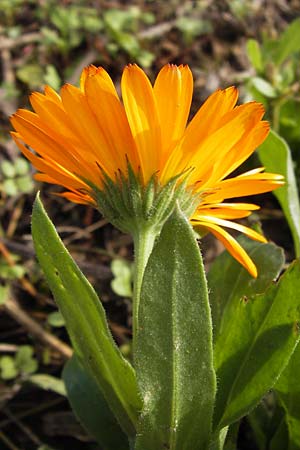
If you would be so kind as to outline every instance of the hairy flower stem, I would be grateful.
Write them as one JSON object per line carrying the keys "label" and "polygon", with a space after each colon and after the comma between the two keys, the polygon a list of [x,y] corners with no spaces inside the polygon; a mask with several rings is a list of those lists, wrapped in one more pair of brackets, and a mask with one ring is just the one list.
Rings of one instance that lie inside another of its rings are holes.
{"label": "hairy flower stem", "polygon": [[143,229],[139,229],[137,233],[133,236],[134,244],[134,250],[135,262],[133,284],[134,282],[133,297],[133,319],[132,317],[133,325],[133,354],[135,354],[137,330],[138,330],[138,320],[140,297],[143,277],[146,266],[150,255],[153,248],[154,242],[157,235],[153,229],[144,227]]}

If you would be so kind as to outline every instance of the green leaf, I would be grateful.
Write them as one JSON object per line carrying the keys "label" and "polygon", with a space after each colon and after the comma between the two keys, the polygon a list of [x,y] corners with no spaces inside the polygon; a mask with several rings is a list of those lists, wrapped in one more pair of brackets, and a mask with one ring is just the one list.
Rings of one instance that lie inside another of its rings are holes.
{"label": "green leaf", "polygon": [[8,299],[9,293],[9,285],[6,284],[2,285],[0,283],[0,306],[5,304],[6,300]]}
{"label": "green leaf", "polygon": [[60,77],[55,66],[51,64],[49,64],[46,66],[46,70],[44,76],[44,82],[51,86],[54,90],[59,90],[60,87],[62,82]]}
{"label": "green leaf", "polygon": [[8,355],[7,355],[0,357],[0,377],[4,380],[10,380],[16,378],[18,374],[18,371],[16,367],[14,358]]}
{"label": "green leaf", "polygon": [[263,69],[263,65],[262,56],[259,44],[257,40],[253,39],[249,39],[247,42],[246,47],[248,57],[252,65],[258,73],[262,71]]}
{"label": "green leaf", "polygon": [[23,277],[26,272],[26,268],[20,264],[8,265],[5,260],[3,262],[0,258],[0,268],[1,276],[3,279],[12,280]]}
{"label": "green leaf", "polygon": [[300,262],[298,261],[291,265],[277,284],[270,286],[266,293],[237,301],[235,309],[224,325],[215,345],[215,367],[217,372],[218,386],[215,416],[215,424],[217,429],[221,428],[236,421],[251,410],[274,384],[285,367],[299,340],[299,333],[297,324],[300,319]]}
{"label": "green leaf", "polygon": [[150,67],[153,62],[155,58],[155,54],[146,50],[140,49],[138,54],[136,57],[138,64],[146,68]]}
{"label": "green leaf", "polygon": [[72,407],[78,418],[90,435],[94,437],[104,450],[128,450],[129,447],[127,437],[122,431],[112,413],[99,389],[95,380],[82,366],[79,359],[74,355],[66,364],[63,373],[63,378],[66,386],[68,398]]}
{"label": "green leaf", "polygon": [[28,161],[26,160],[22,157],[17,157],[15,161],[15,165],[14,166],[16,174],[16,175],[23,176],[29,173],[30,167]]}
{"label": "green leaf", "polygon": [[277,97],[277,93],[275,88],[266,80],[260,77],[252,77],[250,81],[257,91],[266,97],[271,98],[275,98]]}
{"label": "green leaf", "polygon": [[281,187],[273,192],[280,204],[290,227],[294,242],[296,256],[300,257],[300,209],[299,196],[297,186],[290,149],[286,141],[273,131],[271,131],[267,138],[259,148],[258,151],[258,155],[267,172],[270,172],[282,174],[285,178],[285,185]]}
{"label": "green leaf", "polygon": [[191,44],[193,40],[196,37],[204,34],[208,34],[212,32],[213,28],[211,23],[209,20],[199,19],[199,17],[183,16],[185,15],[179,17],[176,21],[176,27],[182,32],[184,40],[187,44]]}
{"label": "green leaf", "polygon": [[126,29],[130,29],[132,32],[132,28],[131,23],[133,18],[132,13],[135,10],[131,9],[124,10],[118,9],[109,9],[105,11],[103,15],[105,24],[110,27],[116,32],[121,32]]}
{"label": "green leaf", "polygon": [[200,252],[191,227],[182,212],[176,211],[166,223],[149,259],[145,270],[141,292],[139,314],[139,326],[136,343],[136,367],[138,380],[144,402],[140,423],[137,433],[136,450],[183,449],[207,448],[210,437],[215,391],[215,375],[212,362],[212,329],[205,276]]}
{"label": "green leaf", "polygon": [[48,313],[47,322],[53,327],[61,327],[65,326],[65,321],[60,311],[55,311],[49,314]]}
{"label": "green leaf", "polygon": [[111,286],[114,292],[120,296],[127,297],[132,297],[132,271],[130,263],[123,259],[114,259],[111,264],[111,268],[114,278],[111,282]]}
{"label": "green leaf", "polygon": [[32,180],[32,177],[28,175],[24,175],[26,176],[22,176],[15,179],[15,182],[16,186],[20,192],[25,193],[29,193],[33,190],[34,186],[34,184]]}
{"label": "green leaf", "polygon": [[[300,121],[300,102],[296,102],[294,99],[290,99],[283,104],[280,109],[280,130],[282,130],[281,134],[284,135],[287,142],[300,141],[300,129],[299,125]],[[295,154],[298,155],[298,153]]]}
{"label": "green leaf", "polygon": [[8,179],[5,179],[2,186],[3,187],[3,191],[9,196],[16,196],[18,193],[18,188],[16,183],[14,179]]}
{"label": "green leaf", "polygon": [[139,54],[140,50],[140,45],[138,40],[136,36],[128,32],[119,32],[115,34],[115,38],[122,49],[124,49],[130,56],[135,57]]}
{"label": "green leaf", "polygon": [[258,270],[258,277],[255,279],[249,275],[247,271],[226,251],[221,254],[213,263],[208,274],[208,282],[210,293],[210,301],[212,312],[214,335],[215,342],[220,334],[224,333],[223,328],[235,313],[236,305],[242,298],[246,299],[255,294],[262,294],[272,282],[279,275],[285,260],[283,250],[272,243],[264,244],[251,240],[244,236],[240,236],[238,241],[255,263]]}
{"label": "green leaf", "polygon": [[33,356],[34,351],[32,347],[28,345],[23,345],[18,348],[15,359],[16,366],[21,374],[31,374],[35,372],[38,368],[38,362]]}
{"label": "green leaf", "polygon": [[39,387],[44,390],[51,391],[63,396],[66,396],[66,391],[64,382],[60,379],[55,377],[48,374],[44,374],[38,373],[40,374],[35,374],[30,376],[26,381],[28,381]]}
{"label": "green leaf", "polygon": [[32,232],[36,253],[57,303],[66,322],[66,326],[76,353],[80,358],[85,369],[92,373],[95,378],[99,391],[103,394],[110,407],[116,416],[125,432],[129,435],[135,435],[135,429],[141,404],[138,394],[137,385],[134,371],[129,362],[125,360],[114,342],[108,327],[103,307],[93,288],[81,272],[68,253],[60,239],[52,223],[48,217],[38,196],[33,206],[32,225]]}
{"label": "green leaf", "polygon": [[42,84],[43,80],[43,75],[44,70],[42,66],[39,64],[24,64],[26,65],[21,65],[17,70],[17,76],[19,80],[26,84],[31,88],[33,89],[38,87]]}
{"label": "green leaf", "polygon": [[281,375],[275,386],[276,391],[286,412],[286,419],[288,427],[289,437],[289,444],[287,450],[300,450],[300,371],[300,346],[298,345],[287,366]]}
{"label": "green leaf", "polygon": [[4,176],[8,178],[13,178],[16,174],[16,169],[14,165],[14,164],[7,160],[3,160],[1,164],[1,170]]}
{"label": "green leaf", "polygon": [[283,63],[286,59],[294,53],[300,51],[300,18],[297,18],[289,25],[281,36],[278,44],[276,47],[276,51],[274,55],[275,64],[279,65]]}

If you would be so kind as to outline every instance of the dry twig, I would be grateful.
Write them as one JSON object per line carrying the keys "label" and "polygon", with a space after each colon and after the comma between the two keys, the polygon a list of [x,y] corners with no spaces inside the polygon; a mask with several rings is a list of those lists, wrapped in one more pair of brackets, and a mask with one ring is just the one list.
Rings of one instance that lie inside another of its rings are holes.
{"label": "dry twig", "polygon": [[67,359],[71,357],[73,352],[70,347],[55,336],[50,333],[46,331],[33,319],[21,308],[17,301],[10,296],[6,301],[4,306],[5,311],[27,330],[31,334],[44,343],[57,351],[61,354]]}

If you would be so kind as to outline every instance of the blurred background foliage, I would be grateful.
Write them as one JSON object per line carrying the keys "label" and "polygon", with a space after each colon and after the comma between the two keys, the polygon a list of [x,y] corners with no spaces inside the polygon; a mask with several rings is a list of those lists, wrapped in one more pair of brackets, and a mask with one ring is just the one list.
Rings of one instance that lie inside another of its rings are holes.
{"label": "blurred background foliage", "polygon": [[[266,106],[266,116],[275,132],[266,144],[271,160],[266,159],[264,149],[246,164],[250,169],[259,157],[264,165],[285,173],[291,183],[277,198],[269,194],[256,200],[263,208],[250,218],[252,225],[263,229],[268,238],[284,248],[287,262],[300,252],[298,187],[300,178],[300,17],[300,0],[166,0],[0,0],[0,294],[0,448],[17,449],[93,449],[94,444],[76,421],[65,398],[64,387],[60,377],[63,364],[72,354],[62,317],[57,310],[35,259],[30,234],[31,207],[36,190],[42,188],[46,207],[65,243],[84,272],[101,293],[113,334],[125,355],[130,357],[131,296],[132,292],[132,253],[131,240],[114,229],[91,208],[71,204],[52,194],[59,191],[55,186],[40,186],[32,179],[33,169],[21,156],[9,136],[9,116],[19,107],[29,107],[28,96],[32,90],[41,91],[45,83],[58,90],[65,81],[77,85],[82,68],[89,64],[102,65],[108,70],[118,87],[124,65],[135,62],[145,69],[152,80],[162,65],[168,63],[189,64],[193,72],[195,85],[192,114],[213,90],[234,84],[239,86],[241,101],[258,100]],[[260,429],[262,408],[241,424],[238,440],[240,449],[270,449],[272,432]],[[221,245],[208,236],[201,242],[207,268],[222,250]],[[264,420],[277,420],[283,413],[271,397],[263,407]]]}

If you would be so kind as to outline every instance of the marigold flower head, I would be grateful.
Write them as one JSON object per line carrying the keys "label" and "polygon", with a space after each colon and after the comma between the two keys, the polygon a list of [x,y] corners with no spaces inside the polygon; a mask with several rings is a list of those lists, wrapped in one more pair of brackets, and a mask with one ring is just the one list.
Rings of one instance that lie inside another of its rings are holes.
{"label": "marigold flower head", "polygon": [[[238,93],[235,87],[215,91],[205,102],[187,126],[193,90],[193,78],[188,66],[165,65],[160,71],[153,86],[143,71],[137,65],[128,65],[124,70],[121,83],[122,103],[108,74],[102,67],[89,66],[83,70],[79,88],[65,83],[59,95],[47,85],[43,94],[35,92],[29,97],[35,113],[20,108],[10,119],[16,131],[11,133],[20,150],[32,163],[39,172],[34,176],[37,180],[60,185],[68,190],[61,195],[74,202],[95,205],[105,214],[111,208],[115,208],[110,220],[118,210],[120,216],[128,214],[128,205],[133,205],[133,214],[146,220],[154,215],[166,218],[168,214],[161,214],[162,203],[169,215],[173,205],[161,199],[173,196],[181,190],[187,194],[183,202],[192,224],[213,233],[239,262],[255,277],[257,273],[255,265],[241,246],[225,229],[237,230],[258,241],[265,242],[265,238],[253,230],[232,220],[249,216],[253,210],[260,209],[257,205],[241,202],[230,202],[232,198],[248,196],[273,190],[283,183],[282,176],[264,172],[262,167],[232,178],[227,177],[248,158],[267,136],[269,129],[268,123],[262,120],[264,110],[261,104],[252,102],[237,106]],[[120,228],[127,229],[119,219]],[[188,208],[189,201],[193,208]]]}

